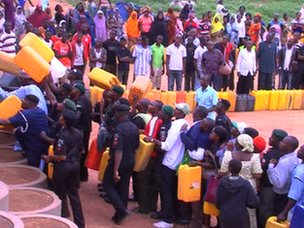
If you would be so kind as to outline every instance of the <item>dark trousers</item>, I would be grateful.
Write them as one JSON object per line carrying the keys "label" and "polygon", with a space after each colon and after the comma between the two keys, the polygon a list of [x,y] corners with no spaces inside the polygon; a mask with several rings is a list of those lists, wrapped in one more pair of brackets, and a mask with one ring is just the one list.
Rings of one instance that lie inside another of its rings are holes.
{"label": "dark trousers", "polygon": [[88,179],[88,171],[87,167],[84,166],[85,162],[88,152],[89,143],[90,135],[90,131],[83,131],[83,142],[85,150],[85,152],[86,153],[82,154],[80,162],[80,180],[83,181],[87,181]]}
{"label": "dark trousers", "polygon": [[282,70],[282,72],[280,72],[279,77],[279,89],[282,90],[286,89],[291,90],[292,76],[292,72],[291,72],[287,70]]}
{"label": "dark trousers", "polygon": [[162,166],[162,182],[161,191],[162,211],[162,216],[164,221],[168,223],[173,223],[174,219],[174,216],[179,218],[179,204],[177,198],[177,180],[176,171],[169,168],[163,165]]}
{"label": "dark trousers", "polygon": [[64,161],[65,162],[55,163],[54,167],[53,180],[53,189],[54,191],[62,201],[62,214],[67,213],[68,209],[67,199],[66,195],[68,195],[71,205],[75,224],[80,228],[85,228],[85,223],[81,203],[78,192],[79,184],[79,162],[77,161],[74,162]]}
{"label": "dark trousers", "polygon": [[189,90],[195,91],[195,81],[196,79],[195,72],[194,70],[189,72],[187,70],[185,73],[185,83],[184,90],[187,91],[191,91]]}
{"label": "dark trousers", "polygon": [[119,80],[122,84],[127,85],[128,80],[129,70],[118,70],[118,78]]}
{"label": "dark trousers", "polygon": [[73,69],[77,69],[81,71],[82,73],[82,78],[83,80],[83,76],[85,72],[85,66],[86,62],[84,65],[78,66],[74,66]]}
{"label": "dark trousers", "polygon": [[232,70],[231,75],[230,73],[228,83],[229,89],[230,91],[234,91],[235,87],[234,80],[234,70]]}
{"label": "dark trousers", "polygon": [[277,194],[276,192],[274,202],[274,210],[275,216],[278,216],[284,209],[288,202],[288,195],[286,194]]}
{"label": "dark trousers", "polygon": [[116,212],[115,215],[117,218],[124,216],[127,208],[128,198],[128,194],[130,178],[134,167],[134,161],[132,162],[123,162],[120,164],[119,171],[120,180],[117,182],[115,182],[113,177],[114,169],[114,161],[110,160],[106,169],[103,181],[103,186],[108,198],[109,198]]}
{"label": "dark trousers", "polygon": [[214,90],[219,91],[221,90],[222,86],[222,75],[212,75],[210,83],[210,85],[212,81],[212,85],[214,89]]}
{"label": "dark trousers", "polygon": [[237,91],[236,89],[237,94],[249,94],[250,91],[252,87],[253,78],[249,72],[247,76],[241,75],[238,80],[237,87]]}
{"label": "dark trousers", "polygon": [[275,194],[273,191],[273,187],[262,187],[259,192],[260,202],[259,206],[258,221],[258,227],[261,228],[265,228],[268,218],[274,215],[274,208]]}
{"label": "dark trousers", "polygon": [[105,68],[103,69],[106,71],[116,76],[116,64],[106,64]]}
{"label": "dark trousers", "polygon": [[228,80],[229,76],[227,75],[222,75],[222,87],[223,91],[226,91],[228,87]]}
{"label": "dark trousers", "polygon": [[272,88],[272,79],[273,73],[271,72],[272,73],[267,73],[259,72],[258,79],[258,90],[271,90]]}
{"label": "dark trousers", "polygon": [[158,196],[158,192],[154,187],[156,183],[155,182],[155,174],[157,162],[158,157],[154,157],[149,160],[147,167],[142,171],[137,173],[137,184],[138,202],[139,208],[144,211],[156,211],[157,205]]}
{"label": "dark trousers", "polygon": [[297,89],[301,88],[301,85],[303,85],[304,79],[304,63],[299,62],[298,65],[298,69],[296,73],[295,73],[293,78],[292,81],[292,87],[293,89]]}
{"label": "dark trousers", "polygon": [[193,228],[201,228],[203,227],[202,220],[202,201],[198,201],[189,203],[181,201],[180,202],[180,211],[183,219],[191,221],[190,222],[190,227]]}

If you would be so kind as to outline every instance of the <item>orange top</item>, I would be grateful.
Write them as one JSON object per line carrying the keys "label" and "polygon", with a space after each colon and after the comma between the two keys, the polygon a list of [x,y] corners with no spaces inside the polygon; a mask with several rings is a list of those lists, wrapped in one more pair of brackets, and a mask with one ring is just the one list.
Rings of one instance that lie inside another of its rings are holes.
{"label": "orange top", "polygon": [[[63,43],[60,41],[59,41],[55,43],[53,47],[53,50],[58,52],[59,55],[67,55],[70,49],[71,52],[72,50],[72,48],[70,43],[68,40],[68,43]],[[68,68],[71,67],[71,61],[69,57],[61,57],[63,58],[58,58],[58,59],[62,64]]]}
{"label": "orange top", "polygon": [[249,29],[248,34],[253,42],[253,43],[257,44],[258,39],[259,41],[259,36],[261,28],[261,24],[259,23],[252,23]]}

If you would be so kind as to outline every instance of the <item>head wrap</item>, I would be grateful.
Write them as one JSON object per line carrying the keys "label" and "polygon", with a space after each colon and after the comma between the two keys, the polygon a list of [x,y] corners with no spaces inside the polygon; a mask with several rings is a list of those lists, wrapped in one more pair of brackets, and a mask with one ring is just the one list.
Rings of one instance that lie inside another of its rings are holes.
{"label": "head wrap", "polygon": [[279,129],[274,129],[272,133],[272,134],[281,140],[283,140],[287,135],[288,137],[288,133],[286,131]]}
{"label": "head wrap", "polygon": [[237,142],[243,147],[242,151],[245,152],[253,152],[254,150],[253,139],[248,135],[246,134],[242,134],[237,137]]}
{"label": "head wrap", "polygon": [[162,108],[162,112],[164,112],[166,114],[170,116],[174,115],[173,114],[174,109],[170,106],[168,105],[164,105]]}
{"label": "head wrap", "polygon": [[253,139],[253,143],[256,148],[261,152],[265,150],[266,146],[266,142],[264,138],[260,136],[257,136],[257,137]]}
{"label": "head wrap", "polygon": [[121,95],[125,94],[124,93],[124,90],[121,86],[115,85],[112,90],[114,91],[112,92],[115,92]]}
{"label": "head wrap", "polygon": [[252,139],[258,136],[259,134],[259,132],[255,129],[250,127],[246,127],[248,128],[245,128],[243,133],[248,134]]}
{"label": "head wrap", "polygon": [[262,17],[261,14],[257,13],[253,16],[260,18],[259,19],[263,18]]}
{"label": "head wrap", "polygon": [[183,112],[185,116],[186,115],[190,114],[190,108],[188,104],[184,103],[175,103],[173,104],[177,107],[175,108]]}

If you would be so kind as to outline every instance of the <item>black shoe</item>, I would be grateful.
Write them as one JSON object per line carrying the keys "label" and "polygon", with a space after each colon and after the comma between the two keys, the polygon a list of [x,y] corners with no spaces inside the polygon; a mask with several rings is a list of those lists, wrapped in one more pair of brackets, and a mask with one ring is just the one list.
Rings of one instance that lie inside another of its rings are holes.
{"label": "black shoe", "polygon": [[126,217],[130,215],[130,211],[128,210],[126,210],[124,215],[120,217],[117,218],[115,224],[117,225],[121,225],[121,224],[126,218]]}
{"label": "black shoe", "polygon": [[24,151],[21,152],[22,157],[27,158],[27,153]]}
{"label": "black shoe", "polygon": [[176,223],[183,225],[187,225],[190,224],[190,220],[185,219],[181,218],[176,218],[175,220],[175,224]]}
{"label": "black shoe", "polygon": [[101,192],[99,195],[99,197],[104,198],[108,197],[106,196],[108,195],[104,192]]}
{"label": "black shoe", "polygon": [[98,190],[100,192],[105,192],[104,188],[103,187],[99,187]]}
{"label": "black shoe", "polygon": [[115,213],[113,217],[111,219],[115,224],[117,221],[117,214]]}
{"label": "black shoe", "polygon": [[98,188],[102,187],[102,183],[98,183],[97,185],[97,189]]}
{"label": "black shoe", "polygon": [[155,213],[150,216],[152,219],[161,220],[163,217],[161,212],[157,212]]}
{"label": "black shoe", "polygon": [[112,204],[110,199],[107,197],[104,198],[105,202],[107,202],[108,204]]}
{"label": "black shoe", "polygon": [[133,196],[129,197],[128,196],[128,200],[132,202],[137,202],[137,199]]}

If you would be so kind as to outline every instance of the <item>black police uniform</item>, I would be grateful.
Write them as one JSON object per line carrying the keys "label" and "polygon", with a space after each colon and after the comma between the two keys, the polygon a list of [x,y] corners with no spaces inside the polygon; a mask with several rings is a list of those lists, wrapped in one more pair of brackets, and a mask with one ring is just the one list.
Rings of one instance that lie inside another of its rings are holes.
{"label": "black police uniform", "polygon": [[63,128],[60,132],[54,143],[54,155],[62,155],[66,156],[66,161],[54,162],[53,185],[54,191],[62,201],[62,214],[66,213],[68,210],[66,195],[67,194],[70,200],[71,206],[73,211],[74,221],[76,225],[80,228],[84,228],[84,218],[82,210],[80,199],[78,194],[79,182],[80,158],[81,154],[80,152],[84,150],[82,139],[82,136],[79,130],[75,128],[70,127],[68,128]]}
{"label": "black police uniform", "polygon": [[[300,60],[297,57],[296,59],[298,63],[298,69],[296,73],[294,75],[292,79],[292,88],[295,89],[299,89],[301,84],[304,84],[304,61]],[[301,54],[299,55],[304,56],[304,46],[300,47],[298,53],[296,54]]]}
{"label": "black police uniform", "polygon": [[[137,127],[133,123],[127,120],[126,121],[120,122],[117,126],[112,137],[110,147],[110,159],[107,166],[104,177],[103,182],[103,186],[107,195],[115,209],[116,212],[114,216],[118,219],[125,216],[127,207],[128,198],[129,182],[135,163],[135,151],[139,146],[139,132]],[[114,172],[115,154],[115,150],[122,150],[122,158],[120,166],[118,170],[120,178],[120,180],[116,183],[113,176]]]}

